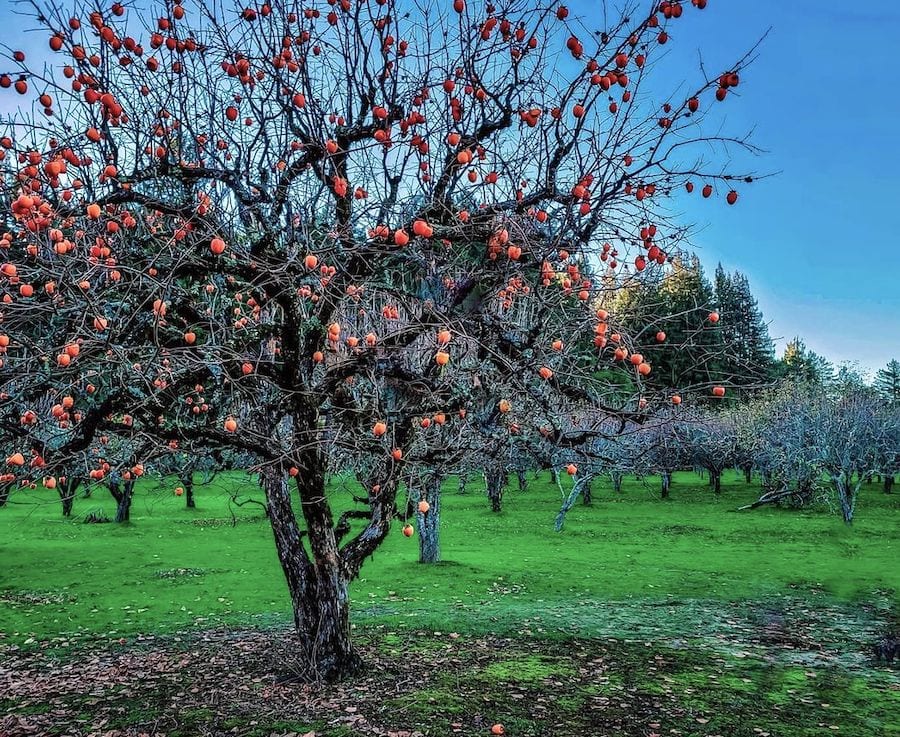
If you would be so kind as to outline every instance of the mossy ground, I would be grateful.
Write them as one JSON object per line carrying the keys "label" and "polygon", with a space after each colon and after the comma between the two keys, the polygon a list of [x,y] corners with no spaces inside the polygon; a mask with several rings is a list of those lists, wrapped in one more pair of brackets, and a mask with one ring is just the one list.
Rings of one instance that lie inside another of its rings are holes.
{"label": "mossy ground", "polygon": [[[129,525],[82,525],[82,516],[113,504],[99,488],[91,499],[77,499],[74,520],[63,520],[52,496],[42,491],[16,492],[0,514],[0,648],[0,674],[5,683],[54,670],[96,679],[97,663],[118,658],[132,663],[160,661],[161,682],[118,667],[98,695],[85,686],[49,703],[30,690],[4,690],[0,711],[51,734],[89,734],[101,712],[107,729],[131,733],[200,734],[267,735],[311,732],[328,737],[415,732],[426,735],[485,734],[493,722],[503,722],[509,735],[638,735],[663,734],[798,737],[827,734],[860,736],[900,734],[900,676],[870,656],[870,644],[884,630],[895,627],[900,579],[900,495],[884,496],[875,486],[864,488],[855,525],[847,529],[828,509],[734,511],[757,492],[729,475],[718,498],[693,474],[677,474],[670,501],[660,501],[655,480],[627,482],[621,496],[598,482],[593,506],[573,508],[560,535],[551,527],[561,497],[547,477],[506,495],[502,514],[491,514],[478,484],[461,496],[447,483],[442,523],[443,565],[418,565],[415,542],[396,533],[365,567],[353,590],[355,628],[373,670],[363,679],[335,690],[272,684],[281,660],[265,654],[289,626],[288,602],[266,522],[258,505],[235,506],[232,497],[261,499],[258,487],[238,473],[198,489],[198,509],[188,510],[168,487],[140,487]],[[219,681],[248,689],[233,700],[203,701]],[[232,654],[235,639],[253,643],[249,666]],[[347,505],[353,485],[337,483],[333,490],[337,507]]]}

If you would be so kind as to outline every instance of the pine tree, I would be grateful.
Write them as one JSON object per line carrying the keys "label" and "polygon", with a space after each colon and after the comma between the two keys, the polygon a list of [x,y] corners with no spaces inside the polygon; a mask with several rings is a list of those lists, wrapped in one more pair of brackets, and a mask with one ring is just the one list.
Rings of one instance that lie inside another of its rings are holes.
{"label": "pine tree", "polygon": [[716,271],[714,283],[715,299],[720,316],[721,335],[724,347],[721,369],[728,382],[739,385],[753,384],[773,378],[774,366],[774,347],[757,301],[752,295],[748,279],[741,272],[727,273],[719,263]]}
{"label": "pine tree", "polygon": [[[671,269],[655,282],[646,282],[623,290],[614,312],[625,327],[644,328],[639,335],[641,352],[654,368],[648,380],[656,386],[680,390],[721,380],[722,372],[719,359],[722,352],[721,328],[708,320],[709,314],[715,307],[712,285],[705,276],[699,260],[695,255],[673,258]],[[664,345],[656,344],[655,334],[659,332],[665,333]]]}
{"label": "pine tree", "polygon": [[900,404],[900,361],[893,359],[888,363],[886,367],[878,370],[875,377],[874,384],[874,388],[878,393],[892,404]]}

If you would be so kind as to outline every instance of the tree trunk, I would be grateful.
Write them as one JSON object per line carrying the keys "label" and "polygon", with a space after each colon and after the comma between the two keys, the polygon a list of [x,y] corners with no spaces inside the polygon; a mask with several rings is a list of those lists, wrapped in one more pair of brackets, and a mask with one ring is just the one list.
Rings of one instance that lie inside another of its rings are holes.
{"label": "tree trunk", "polygon": [[710,480],[710,484],[713,488],[715,494],[721,494],[721,471],[714,469],[709,469]]}
{"label": "tree trunk", "polygon": [[[281,469],[267,468],[264,472],[264,484],[269,510],[269,518],[279,558],[291,598],[295,629],[305,669],[303,678],[333,682],[347,678],[359,670],[361,662],[353,647],[350,636],[348,577],[342,569],[324,486],[324,476],[320,473],[312,473],[303,479],[301,497],[313,559],[308,554],[292,507],[286,477]],[[317,494],[312,488],[313,484],[319,487]]]}
{"label": "tree trunk", "polygon": [[594,477],[593,474],[585,474],[585,475],[573,477],[573,483],[572,490],[565,499],[555,520],[555,528],[558,533],[562,531],[566,515],[573,507],[579,495],[583,495],[588,493]]}
{"label": "tree trunk", "polygon": [[752,471],[753,473],[752,465],[743,465],[742,469],[744,474],[745,482],[748,485],[752,483]]}
{"label": "tree trunk", "polygon": [[617,471],[613,471],[610,473],[613,486],[613,489],[616,494],[620,494],[622,490],[623,473]]}
{"label": "tree trunk", "polygon": [[559,485],[560,481],[559,480],[559,470],[555,467],[551,469],[551,479],[553,484]]}
{"label": "tree trunk", "polygon": [[502,496],[505,479],[503,472],[498,467],[484,470],[484,474],[487,490],[487,495],[493,512],[500,512],[502,508]]}
{"label": "tree trunk", "polygon": [[186,507],[191,509],[196,508],[193,485],[193,474],[187,474],[180,480],[185,491],[186,503]]}
{"label": "tree trunk", "polygon": [[416,524],[419,542],[419,562],[427,564],[439,563],[441,559],[440,543],[439,539],[441,488],[442,478],[435,474],[427,477],[424,482],[424,493],[420,501],[426,501],[429,506],[427,512],[416,511]]}
{"label": "tree trunk", "polygon": [[72,513],[76,491],[81,482],[79,478],[74,478],[68,477],[64,481],[60,480],[57,484],[57,490],[61,501],[63,514],[64,517],[70,517]]}
{"label": "tree trunk", "polygon": [[891,475],[885,475],[883,482],[883,490],[885,494],[891,494],[894,483],[894,477]]}
{"label": "tree trunk", "polygon": [[13,485],[9,483],[5,483],[0,486],[0,507],[5,506],[7,502]]}
{"label": "tree trunk", "polygon": [[134,480],[132,479],[122,481],[117,477],[111,477],[108,482],[108,487],[111,494],[117,502],[115,521],[117,523],[122,523],[130,520],[130,508],[133,497]]}
{"label": "tree trunk", "polygon": [[669,496],[671,484],[671,472],[667,471],[663,471],[661,474],[661,497],[666,500]]}
{"label": "tree trunk", "polygon": [[466,494],[466,487],[468,480],[468,474],[463,473],[459,475],[458,480],[458,494]]}
{"label": "tree trunk", "polygon": [[582,500],[584,505],[592,505],[592,486],[595,478],[594,474],[586,474],[581,492]]}
{"label": "tree trunk", "polygon": [[519,468],[516,472],[518,482],[518,486],[520,491],[526,491],[528,484],[528,480],[526,476],[526,471]]}
{"label": "tree trunk", "polygon": [[841,511],[843,519],[846,524],[851,525],[853,518],[855,502],[855,493],[851,486],[852,482],[848,475],[841,474],[834,479],[834,481],[838,494]]}

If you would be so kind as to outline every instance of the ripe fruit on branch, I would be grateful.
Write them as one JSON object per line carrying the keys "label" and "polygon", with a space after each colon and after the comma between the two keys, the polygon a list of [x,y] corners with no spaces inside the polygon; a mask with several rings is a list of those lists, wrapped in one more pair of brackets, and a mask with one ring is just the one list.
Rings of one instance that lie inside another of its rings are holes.
{"label": "ripe fruit on branch", "polygon": [[384,436],[387,430],[387,424],[381,421],[377,421],[373,426],[373,435],[376,437],[380,437]]}
{"label": "ripe fruit on branch", "polygon": [[573,476],[577,473],[577,469],[578,470],[576,465],[571,463],[566,466],[566,471],[568,475]]}
{"label": "ripe fruit on branch", "polygon": [[210,243],[210,249],[213,254],[218,255],[222,254],[226,250],[226,245],[224,240],[220,238],[213,238]]}
{"label": "ripe fruit on branch", "polygon": [[23,454],[19,452],[15,452],[6,459],[6,463],[9,465],[20,466],[24,465],[25,461]]}
{"label": "ripe fruit on branch", "polygon": [[505,399],[501,399],[498,404],[498,408],[501,413],[507,413],[511,410],[511,405],[509,401]]}
{"label": "ripe fruit on branch", "polygon": [[720,317],[718,312],[713,311],[708,316],[708,321],[714,324],[719,321]]}
{"label": "ripe fruit on branch", "polygon": [[224,429],[228,432],[232,433],[236,431],[238,426],[236,420],[230,417],[224,421]]}
{"label": "ripe fruit on branch", "polygon": [[713,396],[718,397],[724,397],[726,392],[725,387],[721,386],[714,386],[712,389]]}
{"label": "ripe fruit on branch", "polygon": [[427,501],[423,500],[418,503],[417,508],[420,513],[425,514],[429,511],[430,505]]}
{"label": "ripe fruit on branch", "polygon": [[405,537],[409,537],[413,536],[414,532],[414,528],[409,523],[402,528],[402,533]]}
{"label": "ripe fruit on branch", "polygon": [[438,351],[435,356],[436,363],[440,366],[444,366],[448,364],[450,359],[449,353],[442,351]]}

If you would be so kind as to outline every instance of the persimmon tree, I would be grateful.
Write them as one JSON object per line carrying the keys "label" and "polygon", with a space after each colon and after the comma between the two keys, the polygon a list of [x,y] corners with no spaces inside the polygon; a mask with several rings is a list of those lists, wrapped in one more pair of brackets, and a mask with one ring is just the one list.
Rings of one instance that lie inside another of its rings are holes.
{"label": "persimmon tree", "polygon": [[[348,585],[389,533],[403,461],[423,437],[422,417],[441,415],[496,431],[557,438],[571,406],[625,422],[638,412],[643,380],[653,368],[602,308],[603,294],[661,268],[676,251],[686,229],[671,216],[671,197],[687,191],[735,204],[745,174],[727,169],[747,140],[723,134],[719,119],[703,124],[709,109],[729,101],[750,55],[709,77],[701,69],[678,76],[658,52],[705,2],[628,2],[598,30],[559,5],[513,0],[483,5],[468,0],[214,4],[173,1],[145,9],[33,3],[54,59],[42,65],[15,51],[0,72],[0,86],[22,103],[0,138],[4,233],[0,238],[2,441],[8,455],[3,482],[56,484],[75,458],[92,459],[87,476],[97,482],[114,471],[127,481],[169,449],[205,457],[222,450],[247,459],[262,480],[277,552],[290,592],[299,653],[312,678],[346,677],[360,665],[350,638]],[[335,520],[325,481],[336,457],[346,458],[368,490],[362,515]],[[631,396],[610,390],[607,368],[630,376]],[[103,434],[120,438],[118,458],[96,450]]]}

